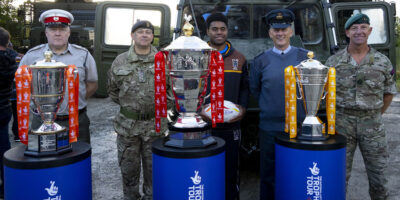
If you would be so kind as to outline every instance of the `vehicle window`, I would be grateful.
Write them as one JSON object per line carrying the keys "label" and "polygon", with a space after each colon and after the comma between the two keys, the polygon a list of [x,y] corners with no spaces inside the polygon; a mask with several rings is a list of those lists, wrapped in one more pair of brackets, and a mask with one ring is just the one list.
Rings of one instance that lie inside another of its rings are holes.
{"label": "vehicle window", "polygon": [[[305,4],[307,5],[294,6],[289,9],[295,14],[294,29],[295,34],[300,36],[304,44],[312,44],[319,43],[322,39],[323,35],[322,16],[318,8],[314,5],[309,5]],[[280,8],[282,7],[278,7],[267,5],[261,5],[259,6],[254,6],[254,38],[269,38],[268,31],[268,26],[266,23],[264,16],[271,10]]]}
{"label": "vehicle window", "polygon": [[369,16],[370,20],[370,25],[372,28],[371,34],[368,39],[368,44],[383,44],[387,42],[387,34],[388,36],[387,28],[387,24],[385,21],[384,10],[381,8],[365,8],[361,9],[349,9],[339,10],[337,14],[337,21],[336,25],[338,32],[339,37],[339,41],[341,45],[347,45],[347,40],[344,27],[346,22],[352,15],[360,12]]}
{"label": "vehicle window", "polygon": [[[198,25],[200,34],[203,39],[207,36],[206,27],[206,20],[208,16],[215,12],[220,12],[227,16],[228,20],[228,38],[250,38],[250,21],[249,10],[248,6],[240,5],[219,5],[215,6],[211,5],[197,5],[194,6],[196,21]],[[189,7],[185,7],[184,13],[192,15]],[[194,24],[193,19],[190,23]]]}
{"label": "vehicle window", "polygon": [[127,46],[131,45],[132,40],[131,37],[131,29],[134,23],[138,21],[145,20],[150,21],[153,25],[155,30],[154,33],[154,38],[153,45],[158,47],[159,43],[160,32],[161,16],[161,12],[157,10],[142,10],[130,8],[113,8],[111,7],[106,9],[105,22],[105,31],[104,40],[105,44],[110,45],[123,45]]}

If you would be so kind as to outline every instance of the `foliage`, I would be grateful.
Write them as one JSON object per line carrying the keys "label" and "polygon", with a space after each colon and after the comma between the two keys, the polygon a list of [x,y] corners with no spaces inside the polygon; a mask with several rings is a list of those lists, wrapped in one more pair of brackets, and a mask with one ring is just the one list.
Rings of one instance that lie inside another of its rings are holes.
{"label": "foliage", "polygon": [[12,3],[16,0],[1,0],[0,3],[0,26],[4,28],[10,32],[11,37],[11,41],[15,47],[21,45],[21,39],[22,41],[24,23],[23,22],[23,17],[18,15],[18,9],[12,6]]}

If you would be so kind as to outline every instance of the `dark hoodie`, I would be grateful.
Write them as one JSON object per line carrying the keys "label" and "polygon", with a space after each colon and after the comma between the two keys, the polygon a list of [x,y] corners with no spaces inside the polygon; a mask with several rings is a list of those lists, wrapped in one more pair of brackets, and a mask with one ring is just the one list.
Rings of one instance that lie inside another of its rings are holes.
{"label": "dark hoodie", "polygon": [[12,83],[14,79],[15,73],[18,67],[16,63],[16,59],[17,53],[10,49],[6,49],[8,50],[0,50],[0,111],[3,111],[10,108],[10,98],[12,91]]}

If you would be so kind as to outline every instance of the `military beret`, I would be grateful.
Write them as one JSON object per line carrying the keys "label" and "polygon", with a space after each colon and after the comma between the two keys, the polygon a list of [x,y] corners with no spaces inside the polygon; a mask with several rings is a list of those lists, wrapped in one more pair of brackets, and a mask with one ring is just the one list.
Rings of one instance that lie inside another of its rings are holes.
{"label": "military beret", "polygon": [[211,23],[215,21],[219,21],[224,22],[228,27],[228,18],[223,14],[219,12],[215,13],[214,13],[208,16],[206,21],[207,29],[209,28]]}
{"label": "military beret", "polygon": [[50,9],[52,10],[48,10],[42,13],[39,18],[39,22],[43,23],[46,26],[60,25],[67,26],[71,25],[74,20],[74,19],[73,15],[69,12],[64,10],[58,9]]}
{"label": "military beret", "polygon": [[135,32],[136,30],[140,28],[144,28],[151,29],[153,34],[154,32],[154,28],[152,24],[148,21],[146,20],[142,20],[144,21],[139,21],[137,22],[132,26],[131,33]]}
{"label": "military beret", "polygon": [[293,12],[287,9],[276,9],[269,12],[265,15],[265,19],[267,23],[268,24],[273,28],[284,28],[289,27],[294,20],[295,20],[295,16]]}
{"label": "military beret", "polygon": [[370,24],[369,19],[370,18],[366,15],[361,13],[358,13],[352,16],[346,21],[345,26],[345,30],[349,29],[353,24]]}

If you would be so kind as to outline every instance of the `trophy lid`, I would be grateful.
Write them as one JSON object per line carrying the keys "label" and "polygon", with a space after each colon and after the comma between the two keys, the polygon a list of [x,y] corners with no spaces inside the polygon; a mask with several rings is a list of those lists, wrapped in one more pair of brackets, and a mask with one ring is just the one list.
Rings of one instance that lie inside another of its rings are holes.
{"label": "trophy lid", "polygon": [[50,51],[46,51],[44,54],[45,59],[43,60],[37,61],[34,65],[30,65],[29,68],[66,68],[67,66],[67,65],[61,62],[56,62],[56,61],[51,59],[53,55],[54,54]]}
{"label": "trophy lid", "polygon": [[195,36],[192,36],[192,35],[194,28],[189,22],[191,20],[191,16],[189,15],[188,17],[185,13],[184,19],[185,17],[185,23],[183,27],[184,36],[181,36],[175,40],[168,46],[163,49],[167,51],[170,50],[192,50],[196,51],[207,50],[215,50],[211,47],[205,42],[199,38]]}
{"label": "trophy lid", "polygon": [[298,65],[294,68],[298,68],[319,69],[328,69],[328,67],[324,65],[320,62],[318,60],[314,60],[314,53],[313,51],[309,51],[307,54],[308,59],[307,59],[303,61]]}

